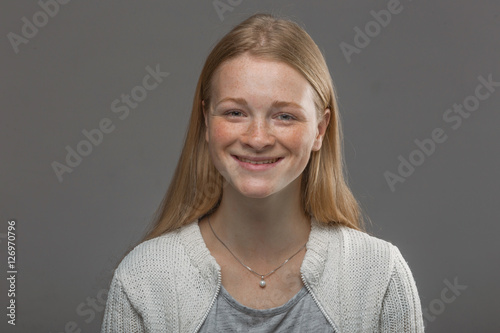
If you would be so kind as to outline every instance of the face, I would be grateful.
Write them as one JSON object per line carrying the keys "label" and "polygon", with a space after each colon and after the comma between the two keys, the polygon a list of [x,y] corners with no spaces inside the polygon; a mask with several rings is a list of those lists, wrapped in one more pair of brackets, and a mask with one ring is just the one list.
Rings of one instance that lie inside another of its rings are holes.
{"label": "face", "polygon": [[206,138],[213,163],[231,187],[245,196],[255,198],[264,198],[279,192],[294,182],[300,184],[300,176],[307,165],[312,150],[319,150],[329,120],[330,112],[327,108],[324,120],[319,123],[314,103],[314,92],[312,87],[300,73],[285,63],[261,59],[246,55],[241,55],[222,64],[214,74],[212,84],[211,105],[204,105],[205,122],[207,127]]}

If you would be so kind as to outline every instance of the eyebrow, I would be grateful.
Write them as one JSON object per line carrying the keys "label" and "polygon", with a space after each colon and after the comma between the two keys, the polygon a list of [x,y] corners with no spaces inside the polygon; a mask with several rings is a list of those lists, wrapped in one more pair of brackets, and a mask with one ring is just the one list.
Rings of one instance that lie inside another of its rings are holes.
{"label": "eyebrow", "polygon": [[[287,107],[294,107],[303,110],[302,106],[294,102],[282,101],[277,101],[277,100],[272,103],[272,107],[278,108]],[[244,106],[247,106],[248,104],[246,100],[242,98],[238,98],[226,97],[219,101],[215,106],[216,107],[220,104],[226,101],[231,101]]]}

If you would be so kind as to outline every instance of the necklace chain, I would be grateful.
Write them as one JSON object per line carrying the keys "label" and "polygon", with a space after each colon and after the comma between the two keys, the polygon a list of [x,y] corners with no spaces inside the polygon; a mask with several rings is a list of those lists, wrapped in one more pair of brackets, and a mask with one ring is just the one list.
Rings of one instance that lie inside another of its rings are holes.
{"label": "necklace chain", "polygon": [[272,274],[276,271],[283,266],[296,255],[306,246],[307,242],[296,252],[290,257],[287,259],[276,268],[266,274],[260,274],[255,271],[251,268],[243,263],[227,246],[217,235],[214,230],[210,222],[210,216],[208,216],[208,223],[214,235],[221,243],[231,254],[240,264],[246,268],[251,272],[261,278],[260,284],[259,284],[263,289],[266,285],[266,283],[264,279],[264,278]]}

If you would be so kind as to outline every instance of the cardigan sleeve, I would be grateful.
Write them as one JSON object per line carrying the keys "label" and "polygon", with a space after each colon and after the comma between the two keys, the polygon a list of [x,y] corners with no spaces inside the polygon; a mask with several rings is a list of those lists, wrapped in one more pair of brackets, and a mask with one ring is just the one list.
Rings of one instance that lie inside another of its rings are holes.
{"label": "cardigan sleeve", "polygon": [[131,332],[144,333],[145,329],[143,321],[141,316],[133,307],[120,280],[116,271],[115,270],[108,294],[103,322],[101,328],[101,333],[116,333]]}
{"label": "cardigan sleeve", "polygon": [[379,324],[380,332],[420,333],[424,332],[424,328],[421,305],[415,281],[408,265],[402,256],[398,248],[393,246],[395,254],[395,263],[387,289],[383,300]]}

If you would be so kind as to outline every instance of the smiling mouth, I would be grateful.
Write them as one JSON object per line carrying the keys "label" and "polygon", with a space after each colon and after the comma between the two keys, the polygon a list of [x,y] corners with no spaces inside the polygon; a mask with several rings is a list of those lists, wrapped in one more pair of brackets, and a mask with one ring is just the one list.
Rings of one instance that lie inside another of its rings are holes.
{"label": "smiling mouth", "polygon": [[263,164],[271,164],[276,162],[282,158],[278,158],[263,160],[257,161],[244,158],[239,156],[235,156],[237,159],[243,162],[247,163],[256,164],[254,165]]}

